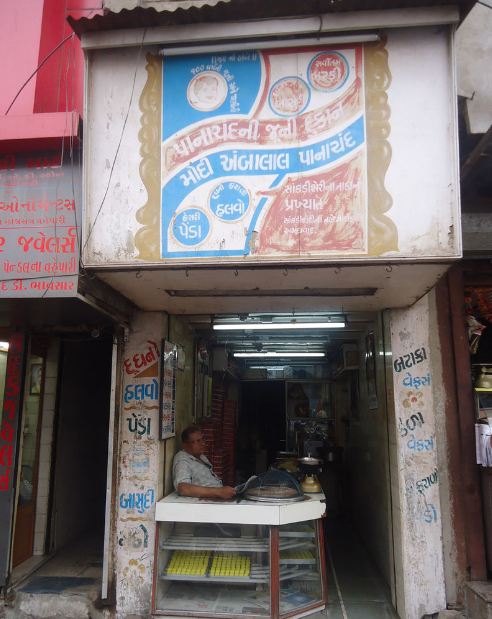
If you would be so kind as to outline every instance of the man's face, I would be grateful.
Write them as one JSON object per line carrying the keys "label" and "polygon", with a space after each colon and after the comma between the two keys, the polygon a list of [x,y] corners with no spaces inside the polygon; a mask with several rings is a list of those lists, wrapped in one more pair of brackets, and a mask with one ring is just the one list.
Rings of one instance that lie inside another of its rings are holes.
{"label": "man's face", "polygon": [[209,104],[215,102],[217,95],[217,84],[213,81],[208,82],[204,81],[198,84],[195,90],[198,100],[204,103],[208,103]]}
{"label": "man's face", "polygon": [[206,444],[201,432],[195,432],[190,435],[187,442],[183,443],[183,447],[189,454],[198,458],[201,455],[205,453],[206,449]]}

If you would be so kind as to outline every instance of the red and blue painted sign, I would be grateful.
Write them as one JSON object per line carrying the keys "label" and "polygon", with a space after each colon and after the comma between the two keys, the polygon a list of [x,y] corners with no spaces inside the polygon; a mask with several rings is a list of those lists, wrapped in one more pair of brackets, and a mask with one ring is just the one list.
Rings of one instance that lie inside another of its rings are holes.
{"label": "red and blue painted sign", "polygon": [[328,48],[195,55],[163,58],[163,85],[161,175],[161,258],[228,258],[263,259],[282,257],[309,257],[336,254],[363,254],[367,252],[367,160],[363,64],[363,47],[357,45]]}

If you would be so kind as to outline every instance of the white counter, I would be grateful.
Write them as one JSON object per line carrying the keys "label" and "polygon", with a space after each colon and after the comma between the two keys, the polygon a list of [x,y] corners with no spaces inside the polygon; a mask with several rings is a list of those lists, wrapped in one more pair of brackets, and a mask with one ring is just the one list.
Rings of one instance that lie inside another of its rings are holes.
{"label": "white counter", "polygon": [[252,501],[241,499],[239,503],[235,499],[227,500],[201,499],[192,497],[183,497],[174,492],[156,503],[155,521],[170,522],[248,524],[281,525],[318,519],[324,515],[326,506],[324,493],[306,495],[305,500],[292,503],[269,503]]}

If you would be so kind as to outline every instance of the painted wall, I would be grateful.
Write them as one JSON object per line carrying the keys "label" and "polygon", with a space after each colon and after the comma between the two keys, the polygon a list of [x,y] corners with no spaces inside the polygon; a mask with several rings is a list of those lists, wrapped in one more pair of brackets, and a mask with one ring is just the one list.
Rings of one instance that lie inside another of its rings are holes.
{"label": "painted wall", "polygon": [[[359,532],[364,543],[388,584],[393,585],[393,562],[392,549],[390,480],[385,378],[384,373],[384,352],[381,317],[379,315],[367,328],[365,336],[358,342],[359,360],[359,403],[358,414],[350,413],[346,410],[339,414],[349,416],[350,424],[345,441],[349,499],[352,519]],[[366,349],[371,342],[374,354],[366,364]],[[348,393],[340,394],[348,407],[349,403]]]}
{"label": "painted wall", "polygon": [[[123,395],[121,406],[118,485],[116,490],[118,507],[115,521],[116,531],[115,557],[117,616],[122,618],[131,615],[148,615],[151,608],[154,559],[155,530],[154,515],[156,502],[172,491],[172,461],[175,454],[181,447],[180,435],[182,430],[192,422],[194,389],[194,341],[192,332],[180,319],[156,312],[136,314],[131,326],[130,341],[125,345],[123,369]],[[160,441],[159,436],[159,420],[158,393],[152,387],[159,378],[161,358],[157,352],[161,346],[162,338],[174,344],[183,346],[185,353],[185,368],[176,374],[176,436]],[[136,388],[140,385],[144,385],[143,391]]]}
{"label": "painted wall", "polygon": [[164,315],[160,313],[138,313],[132,322],[130,338],[124,349],[122,400],[120,404],[120,430],[118,482],[116,486],[117,510],[115,522],[116,532],[115,539],[116,605],[118,616],[135,615],[146,615],[150,613],[152,593],[152,577],[155,535],[154,514],[156,501],[162,497],[158,483],[162,476],[160,472],[164,446],[159,442],[159,387],[161,342],[164,336]]}
{"label": "painted wall", "polygon": [[[385,49],[390,74],[380,96],[386,97],[390,112],[388,144],[384,148],[384,155],[373,155],[382,165],[389,157],[389,166],[383,183],[393,205],[386,214],[397,229],[398,247],[384,253],[384,259],[393,258],[442,256],[447,257],[459,256],[461,251],[460,239],[453,226],[459,215],[456,179],[455,122],[450,34],[447,28],[417,28],[388,31]],[[90,69],[87,87],[88,103],[86,178],[86,229],[89,233],[85,254],[86,265],[137,264],[142,236],[148,237],[146,242],[159,245],[160,182],[155,188],[142,180],[158,162],[160,154],[150,158],[146,135],[154,136],[159,144],[159,132],[147,119],[153,108],[145,105],[147,74],[155,81],[158,95],[158,72],[152,64],[147,64],[146,54],[158,52],[155,46],[140,49],[124,48],[105,51],[91,51],[89,55]],[[158,264],[159,260],[144,258]]]}
{"label": "painted wall", "polygon": [[33,555],[44,555],[46,550],[45,546],[47,530],[48,502],[50,489],[52,454],[54,435],[54,422],[60,348],[60,340],[52,339],[48,348],[45,366],[43,401],[39,455],[38,481],[36,505],[36,513]]}
{"label": "painted wall", "polygon": [[9,112],[9,116],[21,116],[36,113],[49,113],[76,110],[83,116],[83,95],[84,61],[79,39],[75,36],[58,49],[43,65],[36,73],[37,68],[43,61],[72,31],[66,19],[72,13],[76,19],[96,13],[102,13],[102,9],[95,9],[91,0],[20,0],[15,2],[3,2],[0,8],[0,20],[2,24],[2,36],[0,42],[0,56],[2,60],[2,88],[0,94],[0,117],[4,115],[25,82],[34,74],[20,94]]}
{"label": "painted wall", "polygon": [[439,349],[431,343],[432,322],[429,294],[409,309],[390,311],[395,419],[397,428],[396,451],[399,496],[398,505],[394,505],[396,538],[395,547],[401,544],[403,572],[397,572],[398,609],[400,616],[406,619],[419,619],[425,614],[431,614],[446,608],[440,489],[440,478],[443,471],[439,470],[438,453],[439,435],[436,420],[443,411],[443,394],[433,388],[441,376]]}
{"label": "painted wall", "polygon": [[489,66],[492,61],[492,42],[490,34],[492,30],[492,12],[488,6],[477,3],[460,26],[456,34],[457,54],[458,95],[465,97],[471,133],[485,133],[492,123],[492,113],[490,103],[492,96],[492,77],[489,71],[483,71],[483,66]]}
{"label": "painted wall", "polygon": [[[0,114],[4,114],[15,96],[27,79],[38,65],[39,43],[41,35],[43,6],[45,0],[21,0],[17,2],[3,2],[0,13],[3,26],[0,41],[0,53],[3,60],[2,77],[3,86],[0,90]],[[20,115],[33,113],[36,81],[34,78],[25,88],[12,109],[12,113]],[[25,44],[19,45],[20,41],[24,40]]]}

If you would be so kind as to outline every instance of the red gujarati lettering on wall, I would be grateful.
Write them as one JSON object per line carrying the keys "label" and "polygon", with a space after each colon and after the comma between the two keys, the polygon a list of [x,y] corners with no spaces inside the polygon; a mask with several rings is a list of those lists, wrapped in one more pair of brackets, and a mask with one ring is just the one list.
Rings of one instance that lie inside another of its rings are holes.
{"label": "red gujarati lettering on wall", "polygon": [[10,338],[5,387],[5,398],[3,407],[2,426],[0,433],[0,466],[5,467],[5,471],[0,476],[0,491],[5,491],[10,489],[9,482],[12,460],[14,429],[17,422],[20,399],[20,385],[22,362],[22,355],[23,335],[19,333],[14,333]]}
{"label": "red gujarati lettering on wall", "polygon": [[263,224],[255,249],[256,255],[267,255],[279,252],[287,252],[293,255],[321,252],[364,251],[365,243],[364,233],[365,227],[364,189],[365,185],[364,169],[361,152],[346,162],[327,172],[304,177],[298,181],[289,179],[282,187],[261,193],[273,198]]}
{"label": "red gujarati lettering on wall", "polygon": [[138,374],[140,369],[147,366],[148,364],[156,361],[160,356],[159,348],[156,342],[148,340],[147,343],[151,345],[144,352],[135,354],[132,359],[125,359],[124,364],[126,373],[131,375],[134,374]]}

